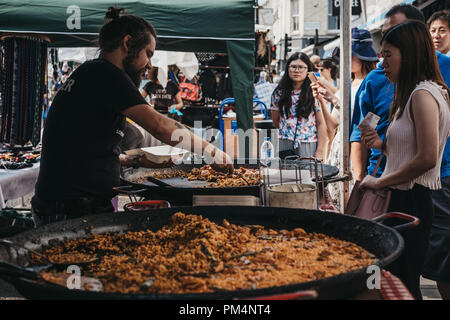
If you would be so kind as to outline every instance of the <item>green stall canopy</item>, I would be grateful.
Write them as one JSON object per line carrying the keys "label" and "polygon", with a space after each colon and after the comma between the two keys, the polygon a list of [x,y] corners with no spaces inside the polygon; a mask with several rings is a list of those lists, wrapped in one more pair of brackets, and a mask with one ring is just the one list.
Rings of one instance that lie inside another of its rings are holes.
{"label": "green stall canopy", "polygon": [[236,108],[238,127],[246,130],[253,127],[252,108],[254,55],[255,38],[254,33],[254,0],[146,0],[140,1],[122,0],[118,1],[96,0],[46,0],[34,1],[12,0],[0,1],[0,33],[15,33],[38,34],[46,36],[50,39],[50,47],[82,47],[97,46],[97,39],[99,31],[103,25],[105,13],[109,7],[114,6],[126,9],[126,13],[135,14],[149,21],[157,29],[158,39],[157,50],[201,52],[228,53]]}

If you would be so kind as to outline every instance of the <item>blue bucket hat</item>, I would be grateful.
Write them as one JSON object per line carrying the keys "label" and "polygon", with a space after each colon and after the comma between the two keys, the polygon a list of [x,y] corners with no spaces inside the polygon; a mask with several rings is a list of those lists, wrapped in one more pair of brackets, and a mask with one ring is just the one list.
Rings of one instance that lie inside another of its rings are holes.
{"label": "blue bucket hat", "polygon": [[372,47],[373,40],[372,40],[370,32],[364,29],[352,28],[352,54],[362,60],[367,61],[378,61],[378,57],[375,51]]}

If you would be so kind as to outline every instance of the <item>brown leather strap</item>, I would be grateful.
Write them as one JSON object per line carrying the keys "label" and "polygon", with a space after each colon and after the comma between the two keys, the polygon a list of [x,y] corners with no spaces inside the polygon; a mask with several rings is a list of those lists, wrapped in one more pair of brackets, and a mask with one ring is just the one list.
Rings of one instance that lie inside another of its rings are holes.
{"label": "brown leather strap", "polygon": [[375,177],[377,172],[383,156],[383,153],[381,153],[376,165],[374,170],[372,174],[370,174],[374,177]]}
{"label": "brown leather strap", "polygon": [[380,164],[385,151],[386,146],[387,132],[388,128],[386,128],[386,131],[383,140],[382,149],[381,153],[374,170],[372,174],[370,174],[374,177],[375,177],[378,170]]}

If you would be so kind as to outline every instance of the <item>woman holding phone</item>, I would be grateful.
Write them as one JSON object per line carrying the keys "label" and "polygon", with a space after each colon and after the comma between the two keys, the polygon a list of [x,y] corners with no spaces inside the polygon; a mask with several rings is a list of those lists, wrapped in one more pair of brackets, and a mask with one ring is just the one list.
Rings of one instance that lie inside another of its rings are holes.
{"label": "woman holding phone", "polygon": [[[340,105],[339,96],[341,95],[339,90],[334,94],[322,80],[311,85],[313,89],[314,95],[320,102],[327,127],[327,133],[329,140],[329,144],[327,150],[327,160],[328,164],[338,167],[340,166],[340,149],[341,141],[339,131]],[[352,62],[351,69],[352,73],[351,94],[351,106],[354,104],[355,98],[360,85],[369,72],[375,69],[378,58],[376,53],[372,46],[372,40],[370,32],[364,29],[352,28]],[[340,203],[340,184],[329,184],[329,192],[337,207],[342,209]],[[334,105],[333,111],[328,106],[330,103]],[[344,110],[347,111],[346,107]]]}
{"label": "woman holding phone", "polygon": [[418,227],[402,233],[405,243],[405,249],[401,256],[389,269],[401,279],[416,299],[421,299],[420,284],[420,273],[424,264],[433,213],[431,191],[441,189],[440,169],[444,146],[450,134],[450,125],[449,90],[440,73],[436,55],[430,35],[424,23],[411,20],[395,26],[388,30],[382,38],[383,67],[386,75],[395,85],[395,94],[389,117],[390,123],[386,135],[387,139],[384,145],[374,129],[364,128],[361,133],[362,141],[367,147],[384,150],[387,160],[385,169],[381,177],[366,176],[361,184],[361,188],[375,189],[392,188],[392,193],[388,211],[403,212],[418,217],[421,223]]}
{"label": "woman holding phone", "polygon": [[318,101],[314,98],[312,90],[310,86],[311,82],[307,75],[313,68],[311,63],[307,55],[303,53],[293,53],[287,62],[284,75],[272,95],[271,107],[272,119],[274,126],[279,129],[279,145],[280,157],[284,157],[288,155],[298,155],[302,157],[314,157],[320,159],[324,159],[327,139],[326,125]]}

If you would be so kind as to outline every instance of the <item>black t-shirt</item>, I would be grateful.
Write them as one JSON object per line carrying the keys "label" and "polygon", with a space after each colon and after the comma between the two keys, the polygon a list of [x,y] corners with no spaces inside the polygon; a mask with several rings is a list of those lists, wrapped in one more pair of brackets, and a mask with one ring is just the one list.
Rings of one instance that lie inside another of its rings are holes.
{"label": "black t-shirt", "polygon": [[165,89],[161,84],[157,84],[153,82],[148,82],[144,87],[144,89],[150,97],[150,103],[154,105],[156,110],[161,113],[168,113],[168,107],[175,103],[175,96],[179,91],[179,87],[173,82],[169,81]]}
{"label": "black t-shirt", "polygon": [[119,144],[124,134],[125,117],[120,112],[126,109],[141,104],[147,104],[138,89],[126,73],[108,61],[101,59],[96,59],[86,62],[74,71],[57,93],[49,110],[44,129],[40,171],[36,187],[36,194],[39,199],[46,200],[62,200],[83,197],[90,197],[112,198],[115,194],[112,188],[120,184],[120,163],[118,157],[120,153]]}

